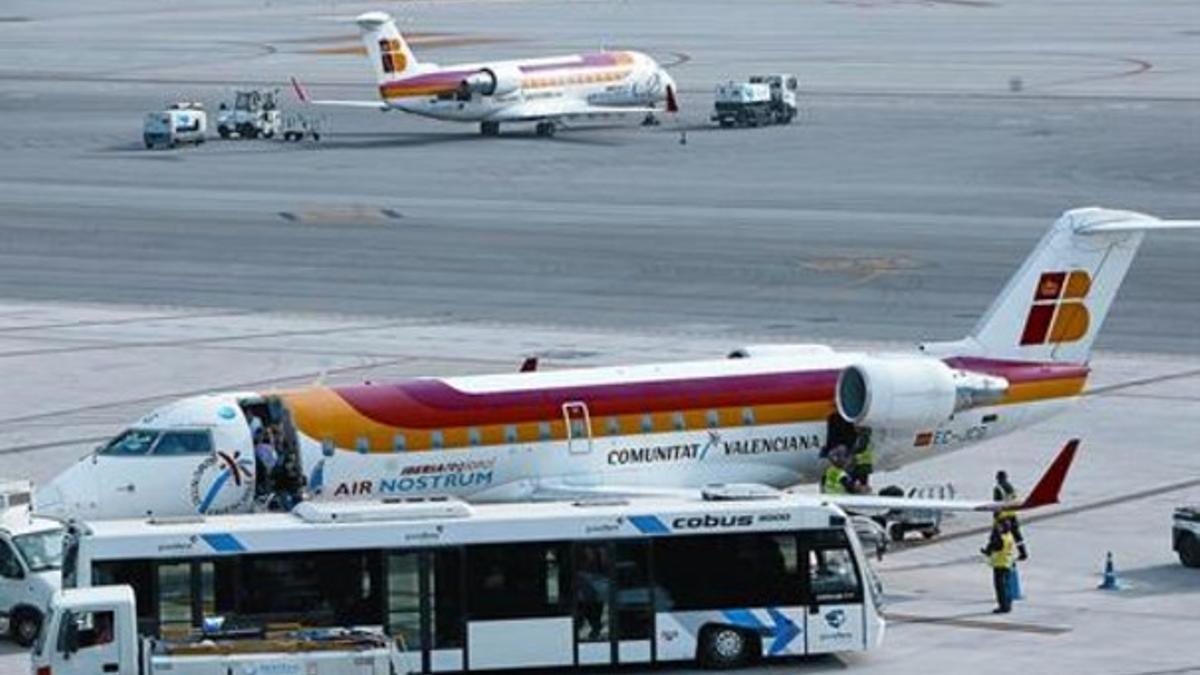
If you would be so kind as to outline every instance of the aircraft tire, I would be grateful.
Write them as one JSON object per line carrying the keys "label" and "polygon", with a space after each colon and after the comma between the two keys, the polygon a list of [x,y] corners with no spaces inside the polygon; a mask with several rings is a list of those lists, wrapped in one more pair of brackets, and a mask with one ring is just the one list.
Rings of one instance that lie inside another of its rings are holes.
{"label": "aircraft tire", "polygon": [[498,136],[500,126],[498,122],[484,121],[486,122],[481,122],[480,127],[481,135],[486,136]]}

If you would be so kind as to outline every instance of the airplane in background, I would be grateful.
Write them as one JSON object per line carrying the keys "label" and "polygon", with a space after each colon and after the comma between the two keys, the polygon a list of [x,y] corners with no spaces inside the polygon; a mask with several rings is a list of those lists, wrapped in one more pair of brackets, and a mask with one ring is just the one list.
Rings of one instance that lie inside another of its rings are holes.
{"label": "airplane in background", "polygon": [[[35,497],[39,513],[87,518],[236,512],[256,509],[256,492],[305,489],[317,499],[372,499],[455,495],[475,502],[624,495],[734,483],[780,488],[818,480],[825,466],[820,452],[835,440],[852,447],[852,436],[869,431],[878,469],[894,469],[1029,426],[1065,409],[1085,389],[1090,349],[1146,231],[1200,227],[1200,221],[1168,221],[1129,211],[1084,208],[1067,211],[1051,228],[967,337],[898,353],[838,352],[824,345],[753,345],[716,360],[441,378],[417,378],[392,383],[310,387],[268,392],[225,392],[186,398],[151,412],[41,488]],[[255,433],[279,459],[271,476],[255,463]],[[885,498],[852,496],[855,506],[884,505]]]}
{"label": "airplane in background", "polygon": [[403,111],[441,120],[479,123],[482,135],[497,136],[501,124],[535,122],[537,135],[552,136],[562,120],[620,114],[643,114],[649,122],[657,111],[678,112],[675,81],[653,58],[636,51],[606,51],[553,57],[445,66],[418,61],[396,27],[393,17],[381,11],[361,14],[356,20],[378,81],[380,101],[313,100],[295,78],[291,81],[299,99],[307,104]]}

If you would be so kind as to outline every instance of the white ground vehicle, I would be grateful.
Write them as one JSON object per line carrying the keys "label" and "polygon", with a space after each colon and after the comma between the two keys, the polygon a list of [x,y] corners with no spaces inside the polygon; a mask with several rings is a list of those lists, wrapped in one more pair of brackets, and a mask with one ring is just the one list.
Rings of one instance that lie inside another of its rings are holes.
{"label": "white ground vehicle", "polygon": [[1200,506],[1178,507],[1173,515],[1173,548],[1177,553],[1182,564],[1189,567],[1200,568]]}
{"label": "white ground vehicle", "polygon": [[[410,671],[437,672],[698,660],[715,667],[733,666],[756,658],[865,650],[879,645],[884,631],[867,562],[844,513],[809,496],[774,493],[738,498],[727,489],[706,496],[473,506],[451,499],[338,503],[304,502],[291,513],[96,522],[80,526],[68,536],[65,584],[79,589],[67,596],[82,603],[89,589],[108,599],[112,583],[134,588],[139,634],[157,639],[194,633],[215,622],[259,635],[270,621],[310,628],[354,627],[394,636]],[[53,632],[62,622],[60,605],[34,660],[61,675],[75,658]],[[136,673],[123,663],[117,672]],[[233,640],[225,651],[239,651]]]}
{"label": "white ground vehicle", "polygon": [[794,75],[786,74],[752,76],[748,82],[726,82],[716,86],[714,110],[711,119],[723,127],[744,126],[755,126],[790,123],[797,114],[797,97],[798,81]]}
{"label": "white ground vehicle", "polygon": [[138,607],[132,590],[128,585],[61,591],[50,602],[51,620],[34,649],[34,675],[53,673],[57,675],[116,673],[120,675],[151,675],[162,672],[172,675],[227,675],[231,673],[300,673],[326,675],[370,675],[395,672],[393,665],[403,667],[394,642],[379,634],[347,630],[266,632],[252,636],[215,632],[173,640],[147,638],[138,636],[137,617]]}
{"label": "white ground vehicle", "polygon": [[0,634],[8,634],[19,644],[26,646],[32,644],[43,621],[43,612],[51,596],[59,587],[63,529],[59,521],[33,515],[30,510],[32,487],[27,481],[0,483]]}
{"label": "white ground vehicle", "polygon": [[235,93],[234,107],[230,110],[225,103],[221,104],[218,116],[218,133],[222,139],[228,139],[235,135],[242,139],[271,138],[280,131],[281,117],[276,101],[278,90],[240,90]]}
{"label": "white ground vehicle", "polygon": [[143,139],[146,149],[158,146],[174,147],[182,143],[204,144],[207,128],[207,115],[201,103],[182,102],[174,104],[164,111],[148,113],[144,118],[143,131]]}

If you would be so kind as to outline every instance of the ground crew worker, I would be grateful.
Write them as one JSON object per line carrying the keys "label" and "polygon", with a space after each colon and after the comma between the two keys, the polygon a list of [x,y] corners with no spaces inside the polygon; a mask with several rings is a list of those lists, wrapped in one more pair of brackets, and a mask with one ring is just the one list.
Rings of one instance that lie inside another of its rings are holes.
{"label": "ground crew worker", "polygon": [[838,445],[831,450],[828,458],[829,464],[824,473],[821,485],[821,492],[827,494],[847,494],[854,491],[854,481],[843,467],[847,463],[848,453],[845,447]]}
{"label": "ground crew worker", "polygon": [[1001,520],[995,522],[988,544],[981,552],[988,557],[993,571],[993,582],[997,605],[993,613],[1011,613],[1012,602],[1010,577],[1014,563],[1015,540],[1011,532],[1011,527],[1008,520]]}
{"label": "ground crew worker", "polygon": [[855,483],[859,486],[859,491],[869,492],[869,482],[870,476],[873,471],[874,455],[870,429],[857,429],[858,433],[855,443],[850,472]]}
{"label": "ground crew worker", "polygon": [[[1010,509],[996,512],[993,522],[998,523],[1003,521],[1008,523],[1019,553],[1019,560],[1024,561],[1028,559],[1028,555],[1026,545],[1022,535],[1016,511]],[[997,502],[1016,502],[1020,499],[1018,493],[1009,481],[1005,471],[1001,470],[996,473],[996,485],[993,491],[993,500]]]}

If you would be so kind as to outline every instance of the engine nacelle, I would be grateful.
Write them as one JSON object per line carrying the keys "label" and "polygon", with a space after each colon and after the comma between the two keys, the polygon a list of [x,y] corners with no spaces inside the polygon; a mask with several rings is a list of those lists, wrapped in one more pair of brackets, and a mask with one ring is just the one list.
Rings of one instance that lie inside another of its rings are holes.
{"label": "engine nacelle", "polygon": [[520,88],[522,80],[521,74],[516,68],[510,67],[502,68],[485,68],[469,75],[460,82],[458,94],[468,96],[475,93],[484,96],[502,96],[514,92]]}
{"label": "engine nacelle", "polygon": [[840,373],[836,390],[837,409],[844,418],[859,426],[889,428],[912,429],[935,426],[947,420],[956,412],[994,403],[1001,399],[1009,387],[1005,378],[951,368],[937,359],[920,357],[891,359],[882,358],[865,360],[847,367]]}
{"label": "engine nacelle", "polygon": [[730,352],[726,357],[731,359],[750,358],[826,355],[834,353],[833,349],[827,345],[813,344],[766,344],[762,345],[749,345],[741,347]]}

